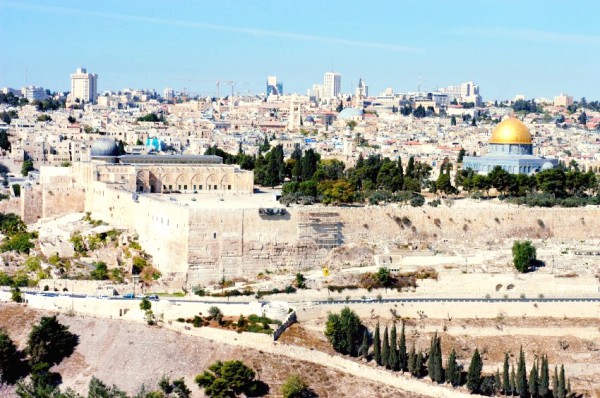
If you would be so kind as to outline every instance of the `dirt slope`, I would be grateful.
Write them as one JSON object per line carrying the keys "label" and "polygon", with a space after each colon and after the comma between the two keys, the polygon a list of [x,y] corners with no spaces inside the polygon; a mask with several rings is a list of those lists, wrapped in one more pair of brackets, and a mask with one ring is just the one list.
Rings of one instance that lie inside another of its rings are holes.
{"label": "dirt slope", "polygon": [[[142,384],[152,388],[163,374],[178,377],[184,376],[195,397],[204,396],[193,384],[193,377],[217,360],[240,359],[255,369],[259,377],[271,387],[270,397],[277,397],[280,385],[291,372],[300,373],[320,397],[398,397],[415,396],[396,389],[360,379],[319,366],[274,355],[267,355],[257,351],[228,346],[192,336],[184,335],[168,330],[115,320],[59,316],[60,321],[69,326],[71,331],[80,336],[80,343],[73,355],[55,368],[61,373],[65,387],[69,386],[81,393],[85,392],[90,378],[94,375],[109,384],[114,384],[131,393],[136,392]],[[44,313],[13,305],[0,304],[0,327],[6,328],[13,339],[24,344],[31,326]]]}

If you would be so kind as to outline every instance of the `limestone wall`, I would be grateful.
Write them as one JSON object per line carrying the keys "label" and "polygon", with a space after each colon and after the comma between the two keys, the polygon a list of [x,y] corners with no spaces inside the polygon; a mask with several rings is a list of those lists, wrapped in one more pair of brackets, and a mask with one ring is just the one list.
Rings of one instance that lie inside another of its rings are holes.
{"label": "limestone wall", "polygon": [[600,237],[600,208],[596,206],[570,209],[564,208],[533,208],[502,205],[483,206],[475,204],[471,206],[449,208],[445,207],[432,208],[428,206],[420,208],[406,207],[389,207],[345,208],[339,209],[343,222],[344,241],[351,242],[390,240],[395,238],[403,241],[419,239],[423,240],[454,239],[484,243],[508,238],[528,238],[533,239],[549,237],[572,239],[588,239]]}
{"label": "limestone wall", "polygon": [[147,195],[140,195],[136,203],[130,193],[99,183],[94,183],[87,201],[86,211],[92,211],[96,217],[135,229],[145,250],[153,256],[156,263],[163,272],[188,272],[188,285],[203,284],[219,280],[223,275],[227,278],[254,276],[266,269],[271,271],[279,269],[298,270],[318,267],[326,263],[335,266],[349,266],[373,263],[373,256],[410,242],[433,243],[441,240],[464,241],[474,246],[493,245],[506,239],[534,239],[552,237],[573,240],[596,239],[600,237],[600,210],[595,207],[572,209],[536,209],[505,206],[482,206],[475,204],[471,207],[457,208],[368,207],[364,208],[340,207],[306,207],[288,208],[284,216],[262,216],[257,209],[225,209],[193,208],[183,204],[154,199]]}
{"label": "limestone wall", "polygon": [[417,243],[423,246],[444,241],[465,242],[472,247],[493,247],[507,239],[533,239],[556,238],[571,240],[600,239],[600,207],[567,209],[530,208],[471,201],[458,201],[455,206],[413,208],[409,206],[328,207],[324,206],[289,207],[284,215],[261,214],[255,206],[240,208],[202,208],[190,203],[170,202],[152,195],[132,193],[131,181],[96,182],[96,165],[89,163],[76,163],[70,170],[66,168],[46,173],[42,169],[42,186],[25,190],[21,203],[21,213],[27,223],[41,218],[86,211],[112,224],[135,230],[144,250],[150,254],[161,272],[188,276],[188,285],[205,284],[222,278],[252,277],[261,272],[285,269],[293,271],[329,265],[346,267],[373,263],[376,255],[385,264],[385,257],[409,243]]}
{"label": "limestone wall", "polygon": [[21,199],[18,197],[9,197],[8,199],[2,200],[0,202],[0,213],[9,213],[20,214],[21,212]]}
{"label": "limestone wall", "polygon": [[228,278],[254,275],[267,269],[272,270],[284,268],[294,269],[315,267],[319,259],[324,257],[327,251],[306,243],[298,242],[298,218],[296,212],[289,212],[284,216],[261,216],[258,209],[190,209],[188,250],[190,269],[188,284],[203,283],[221,278],[224,274]]}
{"label": "limestone wall", "polygon": [[135,196],[131,193],[103,183],[93,182],[88,192],[85,210],[92,213],[92,217],[104,220],[114,225],[132,229],[138,234],[140,244],[145,251],[152,256],[153,262],[162,272],[186,273],[188,265],[188,207],[181,204],[157,200],[149,196],[141,195]]}
{"label": "limestone wall", "polygon": [[60,216],[75,213],[80,213],[84,211],[85,197],[85,188],[80,186],[50,186],[52,185],[42,187],[42,204],[43,202],[42,215],[43,218]]}
{"label": "limestone wall", "polygon": [[43,214],[43,209],[42,190],[40,186],[23,186],[21,194],[21,203],[20,215],[24,222],[28,224],[36,222]]}
{"label": "limestone wall", "polygon": [[[253,275],[265,269],[298,269],[313,268],[326,262],[331,265],[357,265],[373,262],[373,254],[381,254],[386,250],[412,242],[432,243],[442,240],[465,241],[472,245],[492,245],[505,239],[536,239],[550,237],[581,240],[600,237],[600,210],[596,207],[573,209],[548,209],[502,206],[482,206],[475,204],[471,207],[459,208],[368,207],[364,208],[340,207],[336,208],[310,207],[288,208],[286,217],[259,216],[257,209],[190,209],[189,260],[192,267],[192,279],[206,281],[219,279],[224,268],[226,277],[248,275]],[[336,215],[339,222],[339,240],[333,249],[322,246],[327,230],[320,230],[318,226],[331,221],[327,219],[326,214]]]}

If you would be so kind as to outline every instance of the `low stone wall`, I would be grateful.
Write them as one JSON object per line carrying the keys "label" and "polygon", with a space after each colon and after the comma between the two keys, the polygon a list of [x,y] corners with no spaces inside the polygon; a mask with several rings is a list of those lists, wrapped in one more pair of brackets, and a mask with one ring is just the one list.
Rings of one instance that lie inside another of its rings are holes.
{"label": "low stone wall", "polygon": [[398,317],[445,319],[449,320],[456,319],[464,319],[481,318],[492,319],[502,317],[546,317],[569,318],[600,318],[600,305],[596,302],[485,302],[428,302],[393,303],[385,303],[381,304],[376,302],[355,304],[328,304],[307,306],[297,309],[299,321],[320,317],[324,319],[329,312],[339,312],[346,306],[352,308],[360,317],[365,319],[379,317],[386,319],[391,319],[394,312]]}
{"label": "low stone wall", "polygon": [[288,328],[293,324],[297,322],[297,318],[296,313],[294,310],[293,312],[289,313],[286,318],[282,323],[273,333],[273,341],[277,341],[281,334]]}
{"label": "low stone wall", "polygon": [[[132,321],[144,321],[144,312],[140,308],[140,299],[115,299],[88,297],[84,298],[75,298],[68,296],[47,297],[24,293],[25,302],[33,308],[62,313],[98,317],[121,319]],[[157,317],[166,321],[181,318],[191,318],[199,314],[208,314],[209,309],[214,306],[218,307],[225,316],[236,316],[243,315],[247,317],[254,314],[262,315],[263,304],[257,301],[246,303],[233,302],[229,303],[216,302],[179,301],[158,300],[152,302],[152,310]],[[11,294],[7,291],[0,291],[0,301],[11,301]]]}

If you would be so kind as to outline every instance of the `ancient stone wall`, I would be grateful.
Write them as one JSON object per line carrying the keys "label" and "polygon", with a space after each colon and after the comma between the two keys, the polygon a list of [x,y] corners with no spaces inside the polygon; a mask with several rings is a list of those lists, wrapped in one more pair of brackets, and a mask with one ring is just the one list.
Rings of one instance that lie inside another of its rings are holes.
{"label": "ancient stone wall", "polygon": [[259,209],[252,209],[190,209],[189,234],[189,260],[188,285],[201,284],[218,280],[223,277],[230,278],[254,276],[260,272],[284,269],[288,270],[311,268],[319,265],[321,259],[325,257],[329,249],[319,244],[317,238],[327,234],[317,232],[312,236],[301,238],[298,225],[304,221],[303,214],[295,211],[288,211],[283,215],[261,215]]}
{"label": "ancient stone wall", "polygon": [[257,209],[190,209],[189,257],[190,269],[187,282],[205,283],[219,280],[223,275],[227,278],[253,276],[266,269],[273,271],[278,269],[299,270],[326,265],[349,266],[373,263],[373,256],[411,243],[425,245],[445,240],[463,241],[475,246],[493,245],[506,239],[537,239],[549,237],[581,240],[600,237],[600,210],[594,207],[574,209],[548,209],[502,206],[483,207],[476,204],[466,208],[421,208],[405,207],[329,208],[311,207],[286,209],[286,216],[260,216]]}
{"label": "ancient stone wall", "polygon": [[425,207],[421,208],[403,207],[405,208],[389,207],[352,208],[339,209],[344,226],[343,231],[345,242],[371,242],[376,243],[393,239],[403,242],[416,240],[431,241],[442,239],[461,240],[483,244],[508,238],[521,239],[537,239],[551,237],[582,240],[600,237],[600,207],[573,208],[532,208],[500,205],[482,206],[473,203],[473,206],[454,208],[443,207],[439,208]]}
{"label": "ancient stone wall", "polygon": [[84,211],[85,203],[85,188],[82,186],[53,186],[43,186],[41,191],[42,197],[42,216],[43,218],[60,216]]}
{"label": "ancient stone wall", "polygon": [[23,186],[21,194],[21,204],[20,215],[24,222],[28,224],[36,222],[43,214],[43,209],[42,190],[40,186]]}
{"label": "ancient stone wall", "polygon": [[146,194],[132,193],[130,184],[95,182],[95,166],[91,164],[75,164],[70,175],[66,170],[49,173],[42,188],[25,189],[21,204],[21,214],[28,223],[40,218],[85,211],[92,212],[94,217],[135,231],[144,250],[151,255],[161,272],[187,275],[189,286],[217,281],[222,278],[253,277],[260,272],[280,270],[296,271],[323,266],[350,266],[373,263],[373,256],[389,253],[408,245],[427,246],[445,241],[466,242],[472,247],[492,247],[507,239],[529,239],[562,238],[570,240],[600,239],[600,207],[570,208],[532,208],[464,201],[452,207],[443,206],[435,208],[428,206],[419,208],[394,206],[342,207],[310,206],[285,208],[283,212],[270,209],[248,208],[201,208],[198,203],[182,203]]}
{"label": "ancient stone wall", "polygon": [[174,203],[158,200],[146,195],[135,195],[118,187],[94,181],[90,186],[86,202],[85,211],[92,213],[92,217],[106,221],[116,226],[132,229],[138,234],[139,242],[144,250],[152,256],[153,263],[163,272],[185,273],[187,271],[188,257],[187,241],[188,233],[188,207],[182,204]]}
{"label": "ancient stone wall", "polygon": [[2,200],[0,202],[0,213],[8,213],[21,214],[21,201],[20,197],[9,197],[8,199]]}

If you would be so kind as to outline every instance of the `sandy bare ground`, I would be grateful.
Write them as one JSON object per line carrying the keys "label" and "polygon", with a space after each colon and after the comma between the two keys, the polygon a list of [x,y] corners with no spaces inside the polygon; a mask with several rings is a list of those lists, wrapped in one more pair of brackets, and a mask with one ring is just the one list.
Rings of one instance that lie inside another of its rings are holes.
{"label": "sandy bare ground", "polygon": [[[320,397],[415,397],[419,396],[386,385],[359,378],[315,364],[253,350],[215,342],[198,337],[183,334],[170,330],[116,320],[59,316],[60,321],[69,326],[70,330],[80,336],[80,343],[73,355],[62,362],[55,370],[62,374],[64,387],[71,387],[81,393],[85,393],[90,377],[95,376],[109,384],[114,384],[131,393],[137,392],[141,385],[153,388],[162,375],[185,378],[195,397],[205,396],[194,385],[193,378],[217,360],[240,359],[256,370],[259,378],[271,387],[270,397],[277,397],[280,386],[291,373],[299,373]],[[30,327],[45,313],[20,306],[1,303],[0,308],[0,326],[6,329],[14,340],[24,346]]]}

